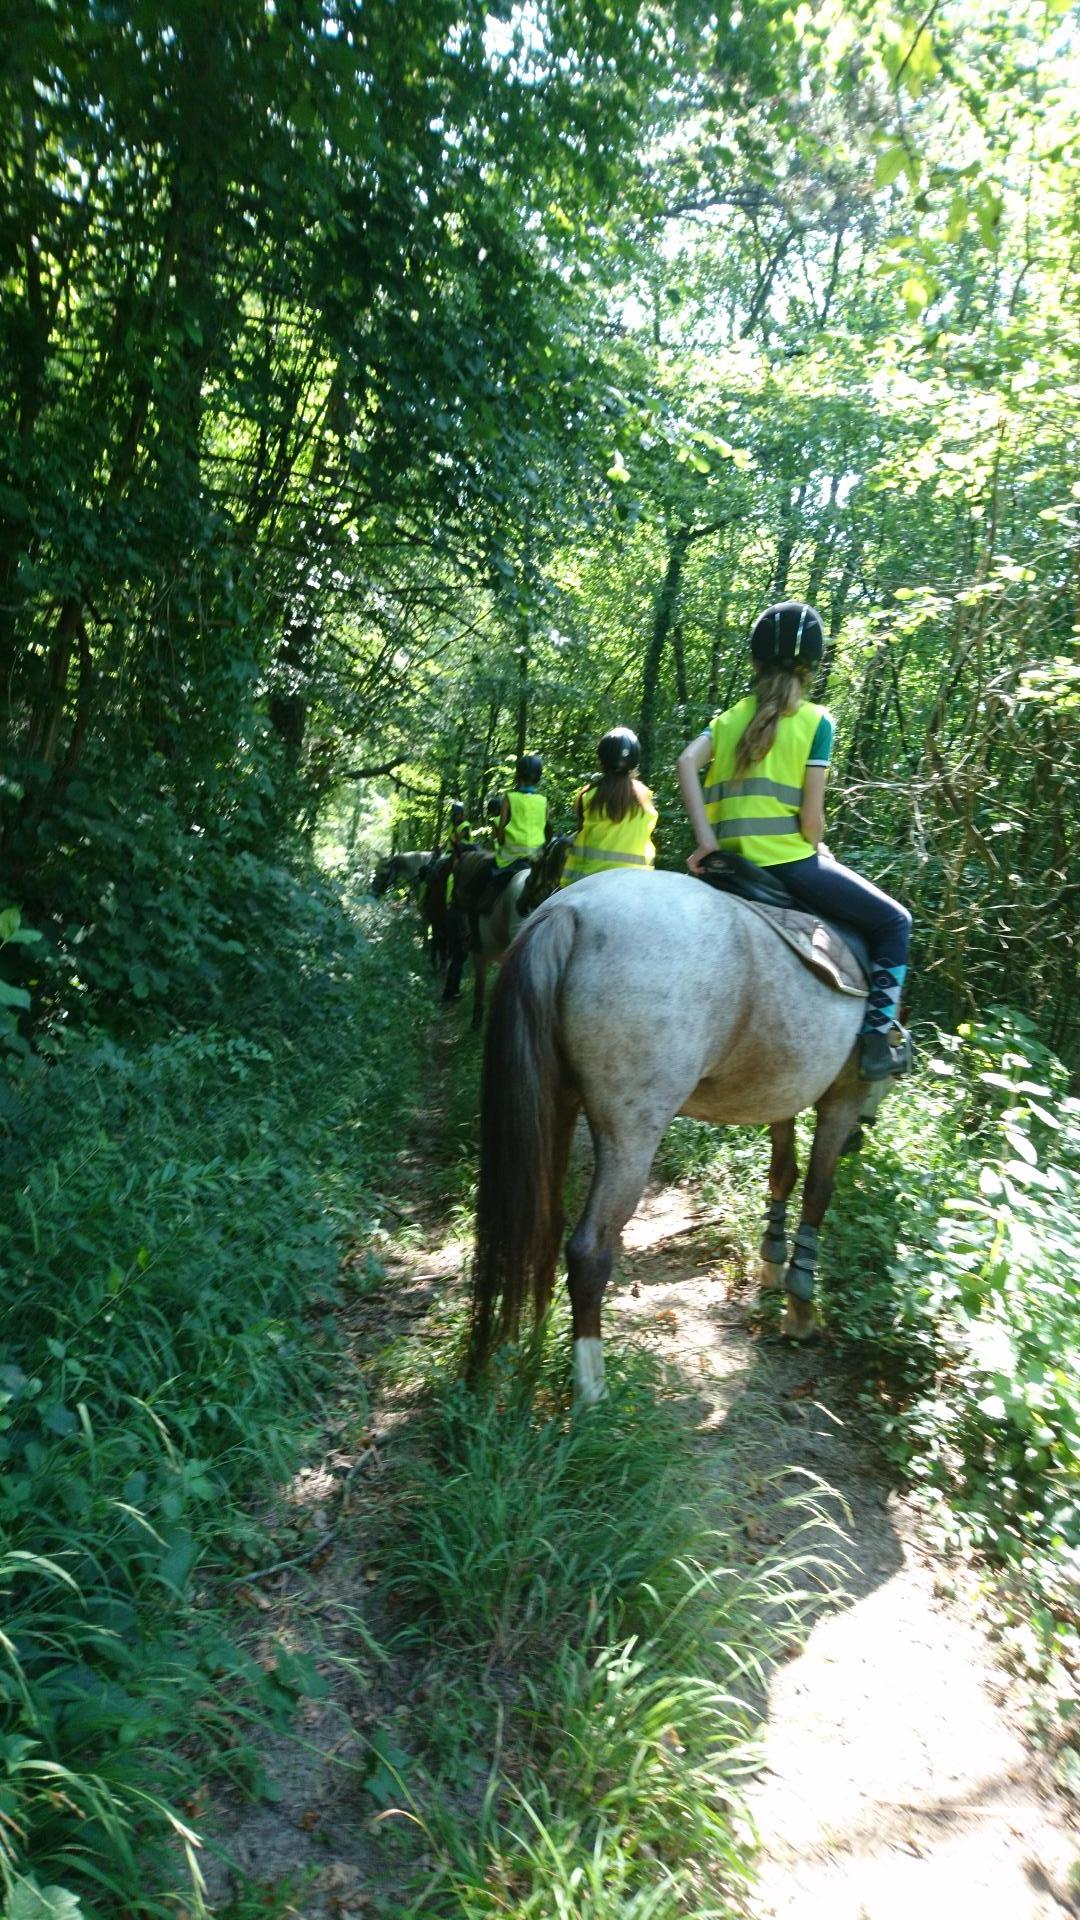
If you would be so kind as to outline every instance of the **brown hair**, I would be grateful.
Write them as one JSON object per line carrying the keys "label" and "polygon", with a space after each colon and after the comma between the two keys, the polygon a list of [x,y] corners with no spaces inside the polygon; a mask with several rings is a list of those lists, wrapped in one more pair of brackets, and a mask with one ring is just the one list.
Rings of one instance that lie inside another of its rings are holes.
{"label": "brown hair", "polygon": [[794,714],[802,702],[811,674],[809,669],[796,666],[761,670],[755,684],[756,710],[737,744],[734,769],[737,775],[743,774],[766,757],[774,744],[779,720],[782,716]]}
{"label": "brown hair", "polygon": [[587,790],[581,797],[582,812],[587,809],[597,814],[605,814],[610,821],[616,824],[633,815],[644,810],[648,799],[648,790],[628,771],[621,773],[603,773],[591,790]]}

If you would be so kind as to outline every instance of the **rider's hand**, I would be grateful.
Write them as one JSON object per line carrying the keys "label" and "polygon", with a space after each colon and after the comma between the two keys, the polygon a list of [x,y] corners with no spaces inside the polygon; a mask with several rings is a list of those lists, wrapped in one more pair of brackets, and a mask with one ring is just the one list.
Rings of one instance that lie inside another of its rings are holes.
{"label": "rider's hand", "polygon": [[688,858],[687,865],[691,873],[700,874],[703,861],[717,850],[717,842],[713,839],[710,844],[700,843]]}

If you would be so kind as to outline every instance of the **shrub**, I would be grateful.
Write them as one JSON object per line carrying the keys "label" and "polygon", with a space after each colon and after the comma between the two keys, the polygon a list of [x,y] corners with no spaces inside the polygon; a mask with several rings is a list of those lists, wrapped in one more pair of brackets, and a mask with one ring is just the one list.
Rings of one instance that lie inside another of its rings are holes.
{"label": "shrub", "polygon": [[0,1144],[0,1297],[4,1300],[0,1406],[0,1593],[0,1886],[61,1884],[92,1915],[120,1900],[126,1912],[153,1911],[154,1860],[185,1831],[175,1806],[210,1763],[252,1783],[242,1720],[287,1712],[306,1676],[290,1669],[268,1675],[228,1638],[213,1607],[191,1604],[207,1571],[234,1571],[265,1551],[244,1504],[292,1463],[324,1378],[326,1304],[333,1299],[341,1245],[364,1221],[363,1187],[393,1142],[397,1112],[418,1054],[417,979],[401,951],[385,950],[316,891],[305,921],[284,931],[270,920],[238,1026],[179,1027],[166,1037],[122,1044],[108,1034],[61,1035],[54,1064],[30,1063],[9,1083]]}

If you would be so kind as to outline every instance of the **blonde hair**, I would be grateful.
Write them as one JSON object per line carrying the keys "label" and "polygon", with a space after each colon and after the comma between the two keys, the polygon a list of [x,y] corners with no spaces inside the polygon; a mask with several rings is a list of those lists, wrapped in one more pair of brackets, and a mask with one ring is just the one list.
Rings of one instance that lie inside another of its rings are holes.
{"label": "blonde hair", "polygon": [[766,757],[774,743],[780,718],[794,714],[802,703],[811,675],[809,668],[798,667],[766,669],[759,673],[755,686],[756,710],[736,746],[734,769],[737,776],[743,774]]}

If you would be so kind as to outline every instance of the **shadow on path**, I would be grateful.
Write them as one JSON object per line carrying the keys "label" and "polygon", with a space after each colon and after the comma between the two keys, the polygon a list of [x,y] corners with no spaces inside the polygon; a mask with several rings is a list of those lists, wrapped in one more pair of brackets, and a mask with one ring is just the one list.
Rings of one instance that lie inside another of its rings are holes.
{"label": "shadow on path", "polygon": [[[679,1188],[649,1192],[625,1236],[625,1253],[610,1296],[613,1320],[634,1328],[679,1374],[716,1490],[718,1522],[743,1529],[752,1550],[782,1552],[790,1543],[842,1564],[842,1599],[824,1602],[803,1651],[772,1668],[765,1711],[764,1764],[751,1801],[762,1839],[760,1877],[750,1911],[781,1920],[951,1920],[970,1910],[984,1920],[1057,1920],[1078,1910],[1070,1897],[1070,1876],[1080,1845],[1007,1714],[1003,1683],[976,1617],[975,1596],[965,1569],[944,1564],[921,1536],[916,1508],[889,1482],[860,1424],[854,1381],[829,1340],[799,1350],[762,1334],[763,1320],[745,1255],[714,1222],[695,1227],[692,1200]],[[778,1505],[776,1491],[796,1493],[818,1479],[832,1492],[817,1496],[824,1517],[807,1525],[805,1508]]]}

